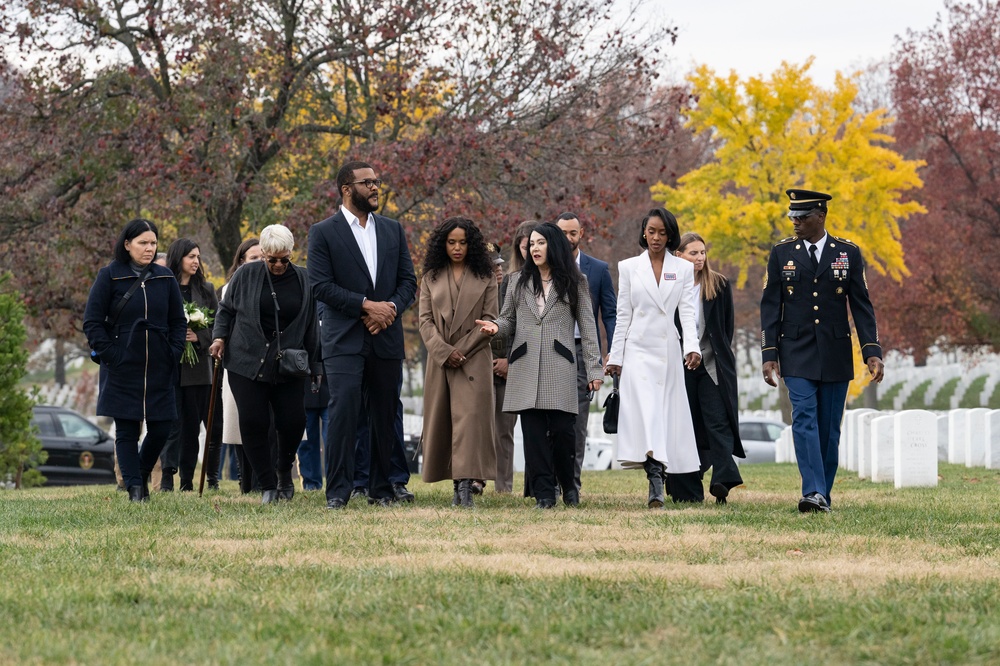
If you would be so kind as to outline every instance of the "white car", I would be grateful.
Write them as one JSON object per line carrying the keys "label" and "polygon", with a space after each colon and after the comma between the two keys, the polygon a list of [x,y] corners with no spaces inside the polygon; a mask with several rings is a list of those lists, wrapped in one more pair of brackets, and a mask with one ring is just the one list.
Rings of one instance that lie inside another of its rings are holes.
{"label": "white car", "polygon": [[739,426],[741,440],[747,457],[743,459],[734,457],[738,464],[744,464],[770,462],[775,463],[776,443],[782,432],[787,426],[783,422],[767,418],[748,417],[741,419]]}

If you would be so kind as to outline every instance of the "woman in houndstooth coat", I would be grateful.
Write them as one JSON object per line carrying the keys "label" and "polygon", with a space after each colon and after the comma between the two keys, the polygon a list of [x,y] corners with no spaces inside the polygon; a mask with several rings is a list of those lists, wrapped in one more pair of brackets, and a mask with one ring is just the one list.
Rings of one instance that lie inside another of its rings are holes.
{"label": "woman in houndstooth coat", "polygon": [[586,279],[576,266],[568,241],[556,225],[549,223],[538,226],[531,234],[529,242],[529,260],[519,274],[513,275],[501,313],[496,323],[481,321],[483,331],[490,334],[500,333],[511,339],[504,411],[520,413],[526,465],[538,509],[554,507],[556,481],[562,486],[564,503],[571,506],[580,503],[574,480],[575,440],[575,419],[578,408],[576,384],[575,325],[579,323],[591,390],[597,391],[603,381],[596,328]]}

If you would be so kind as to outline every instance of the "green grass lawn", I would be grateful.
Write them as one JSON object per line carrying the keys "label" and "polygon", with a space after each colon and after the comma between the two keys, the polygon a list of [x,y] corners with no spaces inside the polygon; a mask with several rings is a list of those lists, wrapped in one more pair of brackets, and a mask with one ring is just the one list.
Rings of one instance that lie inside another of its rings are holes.
{"label": "green grass lawn", "polygon": [[564,663],[615,666],[622,664],[997,664],[1000,656],[1000,471],[942,465],[938,488],[897,490],[842,474],[835,487],[832,515],[799,515],[796,508],[798,476],[793,465],[755,465],[742,468],[746,486],[733,491],[730,504],[645,509],[645,480],[639,472],[585,473],[583,506],[540,513],[529,500],[486,492],[473,511],[450,507],[450,484],[410,484],[418,499],[415,505],[376,509],[354,502],[344,512],[326,512],[323,493],[298,493],[291,503],[261,508],[257,496],[241,497],[232,481],[212,495],[156,494],[148,505],[130,505],[112,486],[0,492],[0,664],[449,664]]}

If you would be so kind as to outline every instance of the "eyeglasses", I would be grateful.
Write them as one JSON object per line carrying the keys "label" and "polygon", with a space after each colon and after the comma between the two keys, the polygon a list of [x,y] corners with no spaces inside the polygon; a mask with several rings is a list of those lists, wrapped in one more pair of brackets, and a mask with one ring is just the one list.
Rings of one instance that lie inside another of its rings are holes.
{"label": "eyeglasses", "polygon": [[282,265],[286,265],[290,263],[290,257],[287,256],[283,257],[268,257],[267,260],[268,263],[273,265],[280,262]]}
{"label": "eyeglasses", "polygon": [[365,180],[355,181],[348,184],[352,185],[361,184],[365,185],[369,189],[379,189],[382,185],[382,181],[379,179],[363,179]]}

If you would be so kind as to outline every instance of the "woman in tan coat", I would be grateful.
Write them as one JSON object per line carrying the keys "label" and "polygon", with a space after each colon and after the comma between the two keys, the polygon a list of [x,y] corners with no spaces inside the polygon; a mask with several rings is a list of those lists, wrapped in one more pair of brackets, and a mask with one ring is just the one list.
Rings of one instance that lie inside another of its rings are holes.
{"label": "woman in tan coat", "polygon": [[496,458],[493,444],[494,424],[491,418],[493,402],[492,359],[489,336],[481,332],[475,320],[494,320],[498,314],[498,287],[482,234],[471,220],[456,217],[445,220],[432,234],[428,242],[419,296],[420,333],[428,352],[424,391],[424,417],[422,439],[423,459],[422,478],[426,483],[450,479],[454,481],[453,505],[472,507],[472,480],[495,478]]}

